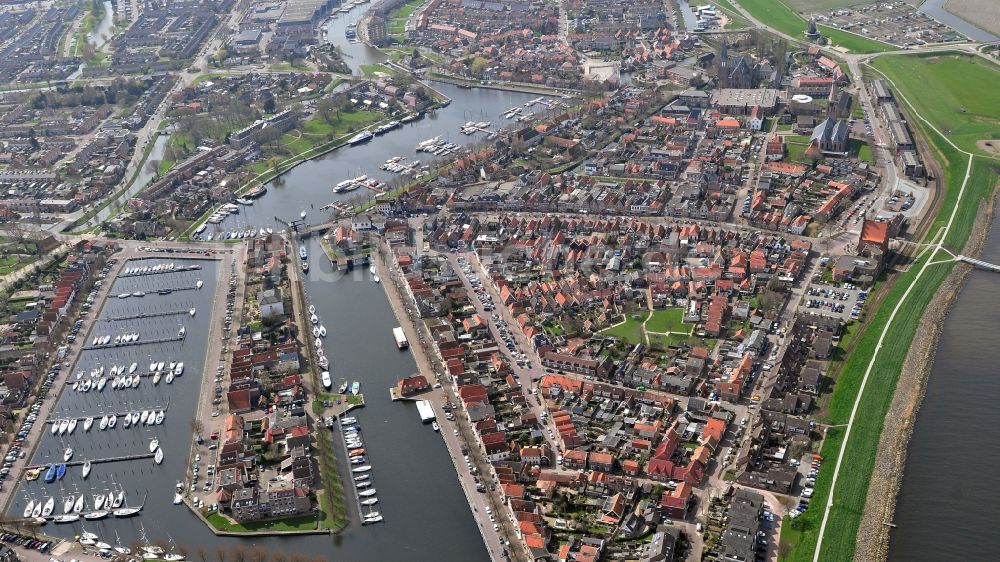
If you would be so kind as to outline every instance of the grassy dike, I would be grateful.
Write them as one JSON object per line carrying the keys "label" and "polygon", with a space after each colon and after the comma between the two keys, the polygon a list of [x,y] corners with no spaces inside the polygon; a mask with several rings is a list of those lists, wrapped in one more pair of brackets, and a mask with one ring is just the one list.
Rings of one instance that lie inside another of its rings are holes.
{"label": "grassy dike", "polygon": [[[886,298],[863,333],[858,336],[853,350],[835,375],[837,380],[828,410],[829,429],[821,451],[827,462],[818,479],[810,509],[797,519],[788,521],[782,528],[780,561],[811,562],[814,558],[825,507],[830,499],[833,471],[829,468],[846,446],[818,560],[848,562],[854,558],[858,528],[862,517],[886,413],[892,401],[898,379],[914,336],[921,327],[923,312],[954,267],[950,254],[929,246],[889,287]],[[940,210],[929,230],[924,242],[937,242],[952,216],[951,226],[941,242],[953,252],[960,252],[969,238],[976,213],[994,193],[997,183],[996,169],[1000,161],[976,156],[969,167],[969,158],[916,117],[911,121],[932,147],[943,170],[942,183],[947,186]],[[924,76],[921,88],[913,88],[903,79],[910,67],[899,60],[907,56],[892,56],[877,60],[875,67],[893,81],[904,98],[914,105],[906,109],[925,115],[940,131],[949,124],[935,118],[959,109],[924,111],[940,101],[940,97],[931,95],[942,87],[933,76]],[[849,440],[844,444],[846,428],[859,393],[862,392]],[[863,391],[861,385],[872,358],[877,357]],[[992,76],[992,88],[1000,88],[1000,72]],[[960,200],[959,192],[968,169],[969,177]],[[878,343],[888,325],[891,336]],[[892,311],[901,303],[899,310],[893,318]],[[935,264],[924,269],[927,262]]]}
{"label": "grassy dike", "polygon": [[[738,4],[757,20],[787,35],[805,40],[804,33],[807,28],[808,22],[790,7],[780,0],[737,0]],[[855,53],[876,53],[897,50],[898,48],[890,44],[870,39],[856,34],[825,26],[819,24],[818,29],[822,35],[830,39],[833,46],[838,46]]]}

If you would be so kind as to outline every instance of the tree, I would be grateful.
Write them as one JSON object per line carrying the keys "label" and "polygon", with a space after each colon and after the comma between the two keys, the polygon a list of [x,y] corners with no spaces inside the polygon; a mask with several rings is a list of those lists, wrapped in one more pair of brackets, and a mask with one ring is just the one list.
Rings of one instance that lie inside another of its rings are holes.
{"label": "tree", "polygon": [[229,553],[225,546],[219,545],[214,549],[215,559],[219,562],[227,562],[229,559]]}
{"label": "tree", "polygon": [[488,60],[483,57],[476,57],[473,61],[470,66],[470,71],[472,75],[477,77],[481,75],[486,68],[488,64]]}
{"label": "tree", "polygon": [[203,545],[199,545],[196,550],[196,555],[198,559],[202,562],[208,562],[208,556],[207,549]]}

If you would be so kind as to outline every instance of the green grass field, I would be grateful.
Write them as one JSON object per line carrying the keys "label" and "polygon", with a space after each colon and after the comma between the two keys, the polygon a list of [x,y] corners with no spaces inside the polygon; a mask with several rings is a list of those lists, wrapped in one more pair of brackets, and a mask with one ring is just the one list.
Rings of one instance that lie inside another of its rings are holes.
{"label": "green grass field", "polygon": [[690,334],[693,329],[692,325],[683,323],[683,309],[679,308],[668,308],[661,310],[657,310],[653,312],[651,317],[646,321],[645,329],[650,332],[664,333],[671,332]]}
{"label": "green grass field", "polygon": [[[805,40],[804,33],[807,28],[807,21],[782,0],[738,0],[739,4],[756,19],[773,28],[794,38]],[[874,53],[897,49],[891,45],[820,25],[820,32],[831,40],[834,45],[842,47],[856,53]]]}
{"label": "green grass field", "polygon": [[387,26],[389,35],[402,37],[405,32],[405,24],[410,15],[418,9],[426,0],[412,0],[390,12],[387,19]]}
{"label": "green grass field", "polygon": [[649,315],[649,311],[645,311],[626,315],[625,323],[603,330],[603,334],[614,337],[632,344],[643,342],[643,330],[642,325]]}
{"label": "green grass field", "polygon": [[370,77],[380,74],[385,74],[391,76],[397,73],[390,68],[380,64],[365,64],[359,66],[359,68],[365,76]]}
{"label": "green grass field", "polygon": [[1000,68],[978,57],[951,54],[923,56],[903,55],[879,57],[871,64],[878,70],[884,73],[900,88],[904,90],[907,98],[925,118],[937,125],[939,129],[961,148],[967,151],[986,155],[990,154],[976,146],[976,141],[1000,138]]}
{"label": "green grass field", "polygon": [[313,530],[317,528],[317,520],[315,516],[309,515],[271,521],[251,522],[243,524],[232,523],[225,517],[218,513],[214,513],[206,517],[212,526],[221,531],[238,532],[273,531],[294,531]]}
{"label": "green grass field", "polygon": [[725,26],[727,30],[750,27],[749,21],[741,14],[736,9],[729,0],[715,0],[715,5],[723,11],[729,19],[729,23]]}
{"label": "green grass field", "polygon": [[[908,287],[913,286],[889,327],[891,335],[883,341],[859,404],[850,439],[843,444],[843,428],[831,429],[821,451],[827,463],[819,478],[811,504],[815,507],[782,527],[782,562],[812,562],[823,512],[820,506],[826,505],[832,483],[832,466],[842,447],[846,447],[820,555],[823,561],[846,562],[853,559],[857,532],[862,517],[885,416],[892,399],[901,370],[914,336],[921,327],[922,314],[953,267],[952,262],[929,266],[918,280],[918,272],[925,262],[944,259],[948,255],[937,251],[923,256],[898,277],[864,331],[854,336],[855,347],[838,370],[836,385],[828,406],[826,422],[837,426],[848,422],[865,373],[893,310],[904,296]],[[954,251],[962,248],[968,239],[977,211],[995,191],[998,177],[993,168],[996,162],[979,157],[975,159],[962,201],[958,200],[959,189],[965,176],[967,157],[953,148],[941,137],[914,120],[915,124],[938,154],[947,188],[940,211],[929,231],[929,237],[937,236],[957,204],[958,210],[944,243]],[[908,97],[949,88],[939,82],[953,70],[947,72],[926,75],[918,82],[898,83]],[[956,108],[952,105],[938,108],[927,116],[939,128],[945,127]],[[893,56],[890,66],[897,71],[909,67]],[[943,104],[955,103],[953,98],[938,98]],[[991,113],[1000,117],[1000,104]]]}

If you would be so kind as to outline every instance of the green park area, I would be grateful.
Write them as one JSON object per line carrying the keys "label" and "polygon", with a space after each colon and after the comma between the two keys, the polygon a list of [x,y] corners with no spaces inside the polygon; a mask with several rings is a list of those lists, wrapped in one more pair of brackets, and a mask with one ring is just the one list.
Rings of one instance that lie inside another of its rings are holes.
{"label": "green park area", "polygon": [[692,346],[699,345],[709,347],[714,346],[714,340],[701,338],[693,334],[694,325],[683,322],[683,308],[668,308],[654,311],[642,311],[625,314],[617,323],[601,332],[605,335],[614,337],[630,345],[641,343],[665,348],[678,346],[685,343]]}
{"label": "green park area", "polygon": [[[835,491],[818,559],[826,561],[847,562],[854,558],[857,532],[862,518],[883,425],[906,357],[925,310],[954,266],[947,253],[928,245],[906,270],[884,286],[885,298],[859,335],[841,342],[846,360],[835,364],[829,373],[837,381],[825,410],[825,422],[832,425],[820,451],[828,463],[835,463],[842,453],[841,470],[835,483],[831,470],[821,470],[811,502],[812,508],[781,527],[780,561],[788,562],[813,562],[826,505],[835,484]],[[991,65],[952,56],[935,57],[934,62],[914,55],[897,55],[878,58],[873,66],[895,82],[901,95],[912,104],[904,108],[928,119],[929,125],[918,118],[909,121],[933,148],[943,169],[944,198],[938,215],[927,232],[925,242],[941,241],[955,254],[961,251],[969,237],[979,209],[987,204],[997,188],[999,159],[967,155],[950,143],[968,151],[971,131],[986,131],[985,123],[1000,120],[1000,104],[995,101],[1000,89],[1000,73]],[[991,109],[984,104],[970,103],[980,117],[958,119],[963,104],[978,96],[994,100]],[[926,64],[941,65],[921,74]],[[974,84],[956,83],[958,75]],[[952,133],[938,134],[929,126]],[[851,418],[856,405],[861,414]],[[852,423],[849,438],[845,428]]]}
{"label": "green park area", "polygon": [[[788,5],[780,0],[738,0],[740,5],[757,20],[770,27],[791,37],[804,40],[804,34],[809,23]],[[855,53],[876,53],[897,50],[895,46],[878,41],[865,38],[855,34],[820,25],[818,28],[821,34],[829,39],[833,46],[841,47]]]}

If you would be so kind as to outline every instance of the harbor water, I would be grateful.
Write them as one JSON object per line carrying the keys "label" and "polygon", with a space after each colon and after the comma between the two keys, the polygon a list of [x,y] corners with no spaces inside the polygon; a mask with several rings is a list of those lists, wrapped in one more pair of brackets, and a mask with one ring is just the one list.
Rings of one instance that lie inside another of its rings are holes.
{"label": "harbor water", "polygon": [[[894,519],[897,526],[891,533],[889,560],[893,562],[937,562],[945,560],[1000,560],[1000,535],[995,531],[1000,519],[1000,494],[993,478],[1000,459],[1000,427],[996,405],[1000,384],[996,366],[1000,364],[1000,309],[993,305],[1000,302],[1000,274],[976,269],[968,278],[945,322],[922,404],[915,421]],[[993,225],[980,259],[991,263],[1000,263],[1000,221],[999,217]]]}

